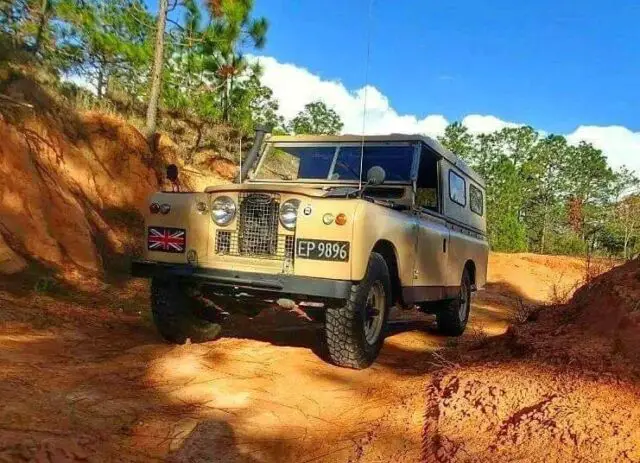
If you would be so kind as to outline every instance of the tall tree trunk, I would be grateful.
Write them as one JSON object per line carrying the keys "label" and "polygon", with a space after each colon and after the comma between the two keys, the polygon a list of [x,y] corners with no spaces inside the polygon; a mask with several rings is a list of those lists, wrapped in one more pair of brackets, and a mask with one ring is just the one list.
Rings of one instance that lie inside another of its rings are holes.
{"label": "tall tree trunk", "polygon": [[228,76],[225,82],[225,87],[223,95],[223,122],[228,123],[230,118],[229,117],[229,111],[230,89],[230,79]]}
{"label": "tall tree trunk", "polygon": [[541,234],[540,247],[540,251],[539,249],[540,254],[544,254],[545,250],[546,233],[548,216],[547,210],[547,206],[545,204],[545,207],[543,215],[543,220]]}
{"label": "tall tree trunk", "polygon": [[624,260],[628,260],[628,251],[629,235],[628,230],[625,226],[624,240],[623,251],[623,256]]}
{"label": "tall tree trunk", "polygon": [[51,6],[51,0],[42,0],[41,13],[36,39],[33,49],[33,52],[37,54],[41,48],[44,32],[47,26],[49,18],[49,13]]}
{"label": "tall tree trunk", "polygon": [[98,99],[102,99],[104,92],[104,88],[105,82],[104,73],[102,68],[102,64],[99,70],[98,71],[96,88],[97,92],[97,95]]}
{"label": "tall tree trunk", "polygon": [[154,59],[151,78],[151,87],[147,111],[146,124],[146,134],[149,139],[155,134],[156,130],[158,106],[161,89],[162,80],[161,80],[164,62],[164,37],[168,4],[168,0],[159,0],[159,7],[157,23],[156,37]]}

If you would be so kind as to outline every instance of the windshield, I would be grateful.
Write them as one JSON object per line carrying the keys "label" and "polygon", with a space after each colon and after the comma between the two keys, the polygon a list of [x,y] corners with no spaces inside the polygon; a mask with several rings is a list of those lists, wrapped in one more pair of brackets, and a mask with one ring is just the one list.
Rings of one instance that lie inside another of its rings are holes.
{"label": "windshield", "polygon": [[[268,145],[266,150],[253,178],[259,180],[294,181],[298,180],[339,181],[358,181],[360,177],[360,160],[362,151],[362,145],[343,145],[299,146]],[[401,145],[364,145],[363,165],[364,179],[368,170],[374,166],[380,166],[386,171],[386,181],[409,181],[414,153],[414,146],[407,144]]]}

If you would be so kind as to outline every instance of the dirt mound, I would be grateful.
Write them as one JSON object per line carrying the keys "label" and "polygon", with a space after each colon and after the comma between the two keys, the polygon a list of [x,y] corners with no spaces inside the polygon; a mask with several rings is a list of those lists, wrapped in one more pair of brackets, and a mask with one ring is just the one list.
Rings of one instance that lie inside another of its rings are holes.
{"label": "dirt mound", "polygon": [[469,343],[441,358],[442,371],[428,387],[424,439],[428,461],[640,461],[640,366],[637,361],[640,356],[640,260],[635,260],[598,276],[577,290],[568,304],[548,306],[530,313],[524,323],[512,325],[502,337]]}
{"label": "dirt mound", "polygon": [[590,284],[583,287],[577,291],[573,298],[572,303],[580,324],[587,330],[614,339],[617,347],[624,353],[636,359],[640,358],[640,259],[636,259],[594,279]]}
{"label": "dirt mound", "polygon": [[553,306],[544,308],[532,314],[529,318],[531,322],[520,326],[512,326],[502,340],[512,352],[542,357],[555,364],[571,364],[598,371],[606,370],[623,374],[638,374],[640,370],[637,360],[640,356],[640,260],[636,259],[598,276],[577,290],[568,304],[559,307]]}
{"label": "dirt mound", "polygon": [[[3,106],[0,112],[0,174],[3,180],[0,184],[0,273],[15,273],[28,267],[46,269],[67,277],[78,274],[100,276],[109,268],[125,267],[127,257],[140,251],[141,213],[150,194],[162,186],[162,169],[169,162],[177,162],[167,143],[161,144],[156,152],[152,152],[142,134],[133,126],[115,116],[93,112],[78,113],[30,79],[13,75],[0,83],[0,92],[18,104]],[[200,188],[206,183],[201,175],[193,175],[195,183],[187,176],[182,182],[186,185],[197,184]]]}

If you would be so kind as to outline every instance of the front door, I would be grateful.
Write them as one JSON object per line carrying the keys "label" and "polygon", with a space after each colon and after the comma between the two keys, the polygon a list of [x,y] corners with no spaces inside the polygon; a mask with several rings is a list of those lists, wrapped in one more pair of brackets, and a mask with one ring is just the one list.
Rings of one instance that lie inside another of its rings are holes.
{"label": "front door", "polygon": [[449,231],[445,219],[423,211],[416,212],[418,228],[417,232],[416,257],[414,267],[413,286],[419,288],[425,288],[425,292],[436,292],[446,285],[446,275],[448,259],[449,235]]}

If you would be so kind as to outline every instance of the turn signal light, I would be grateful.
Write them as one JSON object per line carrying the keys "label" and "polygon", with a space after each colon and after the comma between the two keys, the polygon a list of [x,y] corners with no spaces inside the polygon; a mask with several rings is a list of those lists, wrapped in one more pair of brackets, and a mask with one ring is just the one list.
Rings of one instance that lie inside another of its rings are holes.
{"label": "turn signal light", "polygon": [[165,203],[160,206],[160,212],[164,215],[168,214],[170,211],[171,207],[170,205]]}
{"label": "turn signal light", "polygon": [[347,222],[347,218],[345,214],[343,213],[341,213],[337,215],[335,219],[335,223],[338,225],[345,225]]}
{"label": "turn signal light", "polygon": [[155,214],[156,214],[160,211],[160,207],[159,204],[155,203],[151,203],[149,207],[150,213]]}

